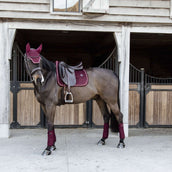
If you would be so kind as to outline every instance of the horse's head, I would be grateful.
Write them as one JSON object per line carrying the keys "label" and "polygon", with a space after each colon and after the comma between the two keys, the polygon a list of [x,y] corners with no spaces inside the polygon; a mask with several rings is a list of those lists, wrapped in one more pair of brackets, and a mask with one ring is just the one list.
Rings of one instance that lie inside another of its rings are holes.
{"label": "horse's head", "polygon": [[44,77],[42,73],[41,62],[41,57],[40,53],[42,49],[42,44],[36,49],[30,48],[30,44],[28,43],[26,46],[26,51],[24,59],[25,59],[25,64],[27,71],[27,72],[36,85],[41,82],[42,85],[44,82]]}

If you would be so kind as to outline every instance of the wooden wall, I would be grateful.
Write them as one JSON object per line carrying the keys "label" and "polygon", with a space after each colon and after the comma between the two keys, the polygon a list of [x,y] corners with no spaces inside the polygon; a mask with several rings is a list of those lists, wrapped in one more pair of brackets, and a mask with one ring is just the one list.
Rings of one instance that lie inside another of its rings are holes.
{"label": "wooden wall", "polygon": [[110,0],[110,14],[117,15],[121,15],[138,16],[169,16],[170,2],[170,0]]}
{"label": "wooden wall", "polygon": [[0,0],[0,16],[3,18],[24,18],[28,20],[29,19],[42,19],[47,20],[52,19],[56,20],[59,19],[64,20],[95,21],[108,21],[131,22],[146,22],[167,23],[171,23],[170,14],[171,16],[171,7],[170,0],[109,0],[109,9],[108,14],[104,13],[106,14],[96,17],[87,17],[87,15],[75,15],[77,14],[68,15],[67,18],[61,14],[58,14],[57,12],[52,15],[51,12],[51,0]]}
{"label": "wooden wall", "polygon": [[151,90],[147,93],[146,98],[146,122],[150,125],[172,125],[172,85],[151,85]]}
{"label": "wooden wall", "polygon": [[[139,122],[140,106],[140,94],[138,90],[139,85],[137,84],[130,84],[129,99],[129,125],[133,125],[134,126],[138,124]],[[97,125],[103,125],[103,117],[96,102],[97,101],[93,101],[93,117],[92,119],[94,124]]]}
{"label": "wooden wall", "polygon": [[55,122],[54,124],[57,125],[83,125],[86,120],[86,103],[83,103],[79,104],[63,105],[59,107],[56,107]]}
{"label": "wooden wall", "polygon": [[140,85],[134,84],[130,84],[129,89],[130,89],[129,92],[129,125],[137,125],[139,122],[140,106],[140,93],[138,91],[138,86]]}
{"label": "wooden wall", "polygon": [[[35,126],[39,124],[40,120],[40,105],[36,99],[34,94],[33,85],[32,83],[21,83],[20,86],[21,90],[17,93],[17,122],[22,126]],[[57,125],[83,125],[86,119],[86,103],[80,103],[82,104],[70,105],[64,105],[56,108],[55,119],[54,124]],[[10,91],[11,103],[11,116],[10,123],[14,122],[13,121],[13,95]]]}
{"label": "wooden wall", "polygon": [[92,120],[95,125],[103,125],[104,124],[103,117],[99,108],[95,100],[93,102],[93,109],[92,116]]}

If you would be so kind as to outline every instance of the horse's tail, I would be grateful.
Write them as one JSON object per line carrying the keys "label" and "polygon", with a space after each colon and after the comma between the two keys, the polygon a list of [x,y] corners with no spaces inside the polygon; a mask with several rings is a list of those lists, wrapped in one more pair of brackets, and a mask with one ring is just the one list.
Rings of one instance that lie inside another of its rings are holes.
{"label": "horse's tail", "polygon": [[[111,111],[111,115],[109,116],[111,116],[110,121],[110,127],[112,132],[119,132],[119,126],[118,128],[119,124],[114,113]],[[119,95],[119,90],[120,86],[119,85],[120,85],[119,78],[114,71],[115,76],[118,80],[118,91],[117,89],[118,94],[117,92],[118,100],[118,104],[120,110],[120,102]]]}

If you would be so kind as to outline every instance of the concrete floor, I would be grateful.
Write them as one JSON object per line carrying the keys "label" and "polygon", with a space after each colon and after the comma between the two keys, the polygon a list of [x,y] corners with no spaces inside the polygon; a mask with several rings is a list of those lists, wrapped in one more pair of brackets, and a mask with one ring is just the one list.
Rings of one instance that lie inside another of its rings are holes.
{"label": "concrete floor", "polygon": [[57,150],[53,152],[53,154],[49,156],[42,156],[41,154],[46,145],[46,135],[47,131],[44,129],[20,129],[16,130],[11,130],[11,137],[8,139],[0,139],[0,171],[5,172],[113,172],[163,172],[161,171],[172,172],[172,129],[130,129],[129,134],[130,135],[125,141],[126,145],[126,149],[117,149],[116,146],[118,142],[118,136],[112,133],[107,141],[105,146],[97,146],[96,144],[102,134],[102,129],[56,129],[57,142],[56,143]]}

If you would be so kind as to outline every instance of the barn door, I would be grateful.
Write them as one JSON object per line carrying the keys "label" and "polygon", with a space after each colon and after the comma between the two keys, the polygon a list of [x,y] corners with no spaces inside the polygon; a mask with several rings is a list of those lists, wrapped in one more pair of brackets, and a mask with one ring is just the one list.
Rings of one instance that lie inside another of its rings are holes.
{"label": "barn door", "polygon": [[129,99],[129,123],[130,127],[161,127],[165,127],[172,126],[172,78],[168,78],[166,79],[153,77],[149,75],[145,74],[144,69],[139,70],[132,65],[130,63],[130,78]]}
{"label": "barn door", "polygon": [[130,68],[129,81],[130,81],[129,88],[129,123],[130,127],[135,126],[139,127],[143,127],[144,123],[144,71],[142,70],[137,69],[137,68],[130,64]]}
{"label": "barn door", "polygon": [[145,124],[150,127],[159,126],[163,127],[172,126],[172,78],[168,78],[164,79],[165,78],[159,78],[153,77],[149,75],[145,75],[145,103],[146,101],[145,108]]}

